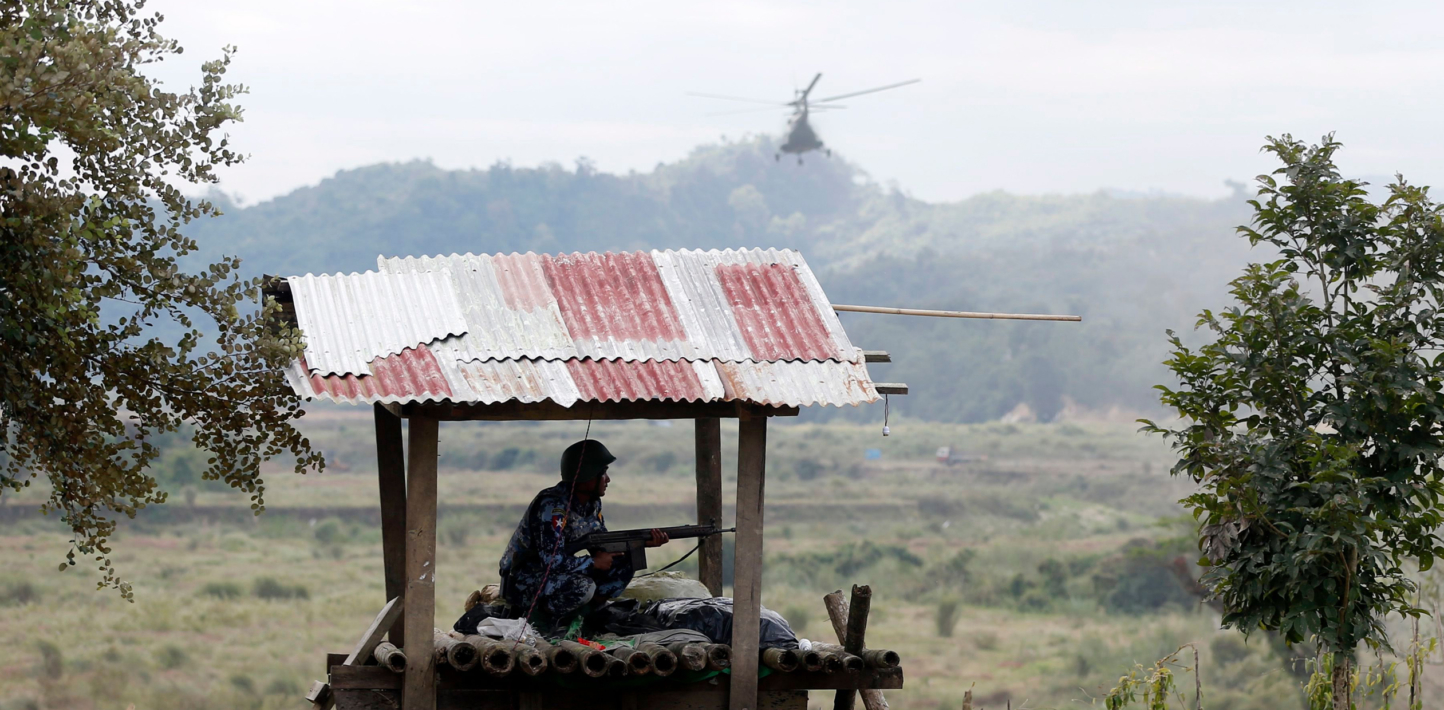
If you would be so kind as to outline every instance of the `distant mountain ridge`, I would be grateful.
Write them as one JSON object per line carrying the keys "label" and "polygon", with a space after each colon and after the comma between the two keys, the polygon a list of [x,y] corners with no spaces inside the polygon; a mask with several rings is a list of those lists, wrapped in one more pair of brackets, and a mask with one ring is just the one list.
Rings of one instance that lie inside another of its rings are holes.
{"label": "distant mountain ridge", "polygon": [[[995,191],[951,203],[927,203],[878,185],[844,159],[815,157],[802,166],[774,160],[772,143],[767,139],[702,146],[685,159],[644,173],[607,174],[580,160],[575,169],[498,165],[482,170],[444,170],[422,161],[357,168],[254,206],[223,205],[225,216],[189,226],[207,256],[240,255],[248,272],[290,275],[374,270],[376,255],[428,255],[458,253],[606,251],[664,248],[789,247],[804,252],[833,301],[966,310],[1068,312],[1084,314],[1084,324],[1010,323],[847,315],[844,322],[857,345],[893,351],[896,364],[875,366],[875,379],[909,382],[916,394],[895,403],[894,411],[933,420],[976,421],[997,418],[1023,405],[1037,416],[1050,419],[1070,403],[1094,410],[1150,408],[1156,400],[1149,387],[1163,377],[1164,328],[1189,329],[1199,308],[1222,306],[1227,284],[1249,257],[1247,244],[1233,233],[1249,216],[1241,195],[1222,200],[1108,194],[1020,196]],[[876,412],[833,412],[810,416],[873,416]]]}

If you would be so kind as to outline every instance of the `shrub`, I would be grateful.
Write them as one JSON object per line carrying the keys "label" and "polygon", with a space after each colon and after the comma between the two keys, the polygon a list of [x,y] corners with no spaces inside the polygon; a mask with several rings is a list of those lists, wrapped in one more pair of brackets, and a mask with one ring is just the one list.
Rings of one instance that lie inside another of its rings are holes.
{"label": "shrub", "polygon": [[805,481],[810,481],[815,479],[826,470],[824,466],[813,458],[804,458],[797,461],[794,467],[795,472],[799,479]]}
{"label": "shrub", "polygon": [[[918,578],[912,594],[916,596],[937,590],[942,591],[950,596],[960,593],[962,589],[970,587],[974,577],[970,566],[976,556],[976,551],[970,548],[961,550],[946,560],[929,567],[924,575]],[[971,600],[975,602],[979,600],[975,597]]]}
{"label": "shrub", "polygon": [[1226,666],[1244,659],[1249,656],[1249,650],[1244,641],[1234,634],[1216,635],[1209,644],[1215,662],[1220,666]]}
{"label": "shrub", "polygon": [[40,595],[36,587],[27,580],[8,585],[0,595],[0,605],[9,606],[20,606],[39,601]]}
{"label": "shrub", "polygon": [[335,518],[329,518],[317,524],[314,529],[313,533],[316,540],[326,545],[337,544],[343,542],[349,537],[344,530],[340,521]]}
{"label": "shrub", "polygon": [[225,581],[227,582],[211,582],[204,585],[201,590],[201,594],[219,599],[226,600],[236,599],[242,595],[242,589],[237,583]]}
{"label": "shrub", "polygon": [[237,690],[248,695],[254,695],[256,691],[254,682],[249,676],[242,674],[235,674],[230,677],[229,681],[232,686]]}
{"label": "shrub", "polygon": [[999,641],[999,636],[995,633],[986,631],[974,635],[974,643],[977,648],[981,650],[988,651],[994,650],[998,647]]}
{"label": "shrub", "polygon": [[447,517],[440,522],[438,526],[442,542],[457,547],[466,546],[474,525],[474,520],[451,517]]}
{"label": "shrub", "polygon": [[266,695],[288,696],[300,695],[302,692],[299,685],[293,680],[289,678],[276,678],[267,685],[265,692]]}
{"label": "shrub", "polygon": [[478,448],[470,448],[466,449],[448,449],[441,451],[439,463],[442,467],[478,471],[487,469],[489,458],[485,450]]}
{"label": "shrub", "polygon": [[171,670],[178,668],[186,664],[189,660],[188,655],[184,649],[172,644],[168,644],[158,651],[155,654],[157,664],[164,669]]}
{"label": "shrub", "polygon": [[955,599],[944,599],[938,603],[935,616],[936,631],[939,637],[948,638],[952,636],[959,618],[960,603]]}
{"label": "shrub", "polygon": [[302,585],[287,585],[271,577],[263,577],[255,580],[253,588],[253,592],[256,597],[266,600],[309,599],[309,591]]}
{"label": "shrub", "polygon": [[59,680],[63,674],[63,654],[57,645],[45,640],[37,641],[37,647],[41,655],[41,673],[44,678],[52,680]]}
{"label": "shrub", "polygon": [[664,450],[664,451],[648,456],[641,462],[653,471],[659,473],[665,473],[671,470],[677,464],[677,456],[675,452],[670,450]]}
{"label": "shrub", "polygon": [[805,607],[793,606],[786,609],[784,613],[784,617],[794,632],[801,633],[806,629],[810,621],[811,616]]}
{"label": "shrub", "polygon": [[1046,595],[1056,599],[1067,599],[1069,595],[1066,588],[1067,576],[1067,569],[1060,561],[1050,558],[1038,565],[1038,570],[1043,578],[1043,590]]}
{"label": "shrub", "polygon": [[520,448],[512,447],[508,447],[499,452],[491,461],[491,466],[492,470],[508,470],[518,465],[521,454]]}

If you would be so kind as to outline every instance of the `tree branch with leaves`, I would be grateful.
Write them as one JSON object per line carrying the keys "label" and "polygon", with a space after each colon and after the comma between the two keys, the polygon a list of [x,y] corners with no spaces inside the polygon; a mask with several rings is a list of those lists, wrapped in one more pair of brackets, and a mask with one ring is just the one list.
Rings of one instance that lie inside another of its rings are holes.
{"label": "tree branch with leaves", "polygon": [[1406,567],[1411,560],[1427,571],[1444,549],[1437,531],[1441,521],[1441,455],[1444,449],[1444,330],[1444,218],[1426,190],[1397,178],[1382,205],[1371,202],[1364,183],[1341,177],[1333,159],[1341,145],[1330,136],[1309,146],[1286,135],[1264,146],[1283,163],[1273,174],[1260,176],[1253,223],[1239,230],[1254,245],[1270,245],[1280,258],[1251,266],[1231,284],[1236,304],[1220,312],[1205,311],[1196,323],[1213,341],[1192,349],[1171,331],[1172,354],[1166,363],[1177,379],[1176,387],[1160,386],[1162,402],[1181,418],[1170,427],[1143,420],[1144,430],[1168,437],[1179,458],[1172,471],[1198,482],[1200,490],[1183,501],[1200,521],[1203,581],[1224,604],[1224,624],[1244,630],[1275,629],[1293,644],[1312,637],[1341,660],[1333,666],[1336,708],[1346,708],[1350,661],[1358,644],[1388,645],[1383,619],[1390,613],[1418,616]]}
{"label": "tree branch with leaves", "polygon": [[[175,94],[144,74],[143,67],[181,55],[181,47],[157,33],[162,17],[142,14],[143,2],[23,0],[0,7],[0,233],[0,447],[0,496],[29,485],[33,477],[46,476],[52,489],[42,510],[58,513],[74,534],[62,569],[76,564],[76,555],[92,557],[103,574],[100,586],[132,593],[109,559],[117,518],[166,501],[148,467],[160,452],[148,440],[188,424],[210,463],[202,475],[249,493],[256,513],[265,506],[261,462],[289,454],[298,472],[321,467],[322,460],[292,424],[302,414],[280,371],[302,350],[298,332],[269,322],[278,305],[261,301],[259,281],[239,278],[239,259],[226,258],[192,274],[181,263],[198,245],[179,230],[192,220],[219,215],[212,203],[185,197],[182,187],[216,183],[216,169],[243,161],[222,129],[242,116],[234,100],[245,88],[223,81],[233,49],[202,65],[200,86]],[[163,339],[164,326],[179,335]]]}

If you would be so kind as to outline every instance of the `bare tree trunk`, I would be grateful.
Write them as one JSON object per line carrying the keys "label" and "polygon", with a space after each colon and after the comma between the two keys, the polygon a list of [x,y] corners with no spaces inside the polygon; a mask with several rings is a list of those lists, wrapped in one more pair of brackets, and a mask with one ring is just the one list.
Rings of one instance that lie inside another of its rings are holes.
{"label": "bare tree trunk", "polygon": [[1351,661],[1348,656],[1340,652],[1336,652],[1332,675],[1332,696],[1333,710],[1350,710],[1350,691]]}

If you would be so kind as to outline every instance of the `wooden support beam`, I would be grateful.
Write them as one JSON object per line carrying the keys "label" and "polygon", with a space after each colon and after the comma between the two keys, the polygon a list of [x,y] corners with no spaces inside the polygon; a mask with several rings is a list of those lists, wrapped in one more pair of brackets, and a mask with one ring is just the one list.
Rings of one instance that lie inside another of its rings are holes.
{"label": "wooden support beam", "polygon": [[890,355],[887,351],[869,350],[863,350],[865,363],[888,363],[892,362]]}
{"label": "wooden support beam", "polygon": [[739,420],[738,470],[734,564],[734,592],[729,710],[758,710],[758,676],[763,547],[763,518],[767,419],[763,417],[747,417]]}
{"label": "wooden support beam", "polygon": [[[438,421],[427,417],[412,417],[408,429],[408,464],[406,508],[406,536],[405,647],[409,649],[430,649],[433,643],[435,599],[435,547],[436,535]],[[435,710],[437,699],[434,653],[418,652],[405,669],[402,710]]]}
{"label": "wooden support beam", "polygon": [[907,384],[903,383],[874,383],[875,390],[881,395],[905,395],[909,394],[909,389]]}
{"label": "wooden support beam", "polygon": [[[716,418],[695,419],[696,487],[697,521],[699,525],[711,524],[722,528],[723,502],[722,498],[721,441],[720,420]],[[703,538],[699,544],[698,555],[699,579],[714,597],[722,595],[723,581],[723,539],[719,534]]]}
{"label": "wooden support beam", "polygon": [[[327,660],[328,681],[335,667],[358,667],[371,657],[387,631],[403,613],[403,602],[398,596],[388,601],[362,635],[349,655],[329,654]],[[335,704],[331,683],[316,681],[305,698],[312,702],[313,710],[330,710]]]}
{"label": "wooden support beam", "polygon": [[[824,604],[839,644],[843,644],[845,653],[849,635],[849,628],[854,619],[849,602],[843,599],[842,592],[839,590],[824,596]],[[882,692],[883,688],[901,687],[900,683],[896,686],[874,685],[858,689],[867,710],[889,710],[889,706]],[[853,706],[852,689],[839,689],[834,701],[834,707],[845,704],[848,708]],[[861,634],[865,636],[866,612],[859,621],[863,624]],[[866,592],[866,598],[870,607],[870,587],[862,587]],[[855,586],[853,592],[855,600],[860,589]],[[859,648],[866,638],[857,638]],[[893,668],[891,672],[901,673],[901,668]]]}
{"label": "wooden support beam", "polygon": [[[379,402],[374,408],[384,572],[386,596],[388,600],[402,596],[405,591],[405,561],[406,497],[405,467],[401,419]],[[399,615],[394,625],[390,628],[388,638],[392,644],[404,648],[404,621]]]}
{"label": "wooden support beam", "polygon": [[403,602],[399,597],[389,600],[363,634],[349,655],[342,661],[341,665],[352,666],[364,664],[371,656],[377,646],[381,641],[387,630],[402,612]]}
{"label": "wooden support beam", "polygon": [[798,416],[799,407],[757,405],[737,401],[717,402],[626,401],[622,402],[579,402],[570,407],[563,407],[549,400],[535,403],[523,403],[513,400],[494,404],[436,403],[414,403],[401,405],[401,415],[405,417],[423,416],[441,421],[466,420],[495,421],[672,419],[723,418],[737,418],[743,416]]}

